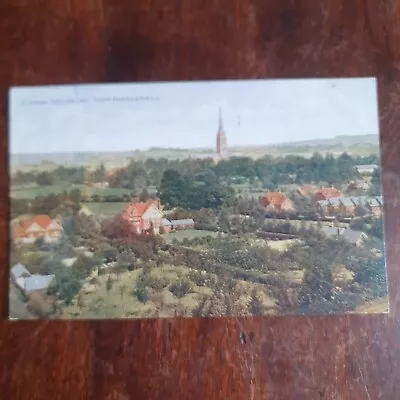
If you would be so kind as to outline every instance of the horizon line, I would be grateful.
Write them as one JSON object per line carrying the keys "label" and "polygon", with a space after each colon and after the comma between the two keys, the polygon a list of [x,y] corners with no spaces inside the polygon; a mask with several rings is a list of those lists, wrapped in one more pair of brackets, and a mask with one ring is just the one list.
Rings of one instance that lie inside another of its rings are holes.
{"label": "horizon line", "polygon": [[[53,154],[88,153],[121,153],[144,152],[152,151],[152,149],[184,151],[199,150],[207,150],[211,149],[214,150],[214,146],[204,146],[185,148],[187,147],[164,147],[152,146],[145,149],[135,148],[137,149],[117,150],[79,150],[63,151],[27,152],[14,153],[9,150],[8,154],[13,156],[20,155],[43,155],[47,154],[49,155]],[[357,136],[378,136],[379,140],[379,133],[360,133],[356,134],[340,134],[326,138],[316,138],[293,141],[277,142],[266,144],[236,144],[228,145],[227,148],[243,148],[266,147],[283,146],[293,144],[298,144],[315,141],[327,141],[338,138]]]}

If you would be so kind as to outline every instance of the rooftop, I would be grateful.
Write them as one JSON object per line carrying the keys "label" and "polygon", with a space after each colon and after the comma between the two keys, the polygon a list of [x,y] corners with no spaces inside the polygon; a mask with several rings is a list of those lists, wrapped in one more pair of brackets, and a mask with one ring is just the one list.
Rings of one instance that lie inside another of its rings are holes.
{"label": "rooftop", "polygon": [[11,268],[11,276],[16,280],[26,274],[27,275],[31,275],[30,273],[25,266],[20,263],[18,263]]}
{"label": "rooftop", "polygon": [[25,279],[25,289],[27,292],[32,291],[38,290],[47,289],[54,277],[54,275],[32,275],[26,278]]}
{"label": "rooftop", "polygon": [[194,220],[192,219],[183,219],[179,220],[171,220],[171,224],[174,225],[179,225],[194,224]]}

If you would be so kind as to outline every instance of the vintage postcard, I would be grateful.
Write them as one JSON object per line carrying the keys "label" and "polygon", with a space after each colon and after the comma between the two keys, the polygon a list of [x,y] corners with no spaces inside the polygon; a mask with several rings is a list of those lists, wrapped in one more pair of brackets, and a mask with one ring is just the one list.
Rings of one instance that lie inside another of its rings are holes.
{"label": "vintage postcard", "polygon": [[388,303],[380,168],[377,87],[375,78],[346,79],[267,80],[20,87],[10,89],[9,144],[10,203],[9,310],[11,319],[59,319],[189,317],[353,313],[383,313],[388,311]]}

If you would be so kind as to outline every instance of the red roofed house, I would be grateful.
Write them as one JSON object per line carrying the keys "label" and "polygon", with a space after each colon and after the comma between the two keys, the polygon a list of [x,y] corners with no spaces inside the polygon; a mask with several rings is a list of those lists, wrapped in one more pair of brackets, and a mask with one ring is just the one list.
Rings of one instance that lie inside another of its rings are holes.
{"label": "red roofed house", "polygon": [[339,190],[333,187],[330,187],[326,188],[321,188],[316,191],[314,195],[314,200],[316,201],[327,200],[335,198],[340,198],[344,196]]}
{"label": "red roofed house", "polygon": [[122,218],[126,220],[131,224],[135,231],[135,232],[139,234],[152,228],[155,234],[159,233],[162,222],[163,216],[161,208],[160,201],[151,199],[144,202],[137,202],[133,201],[126,206],[122,214]]}
{"label": "red roofed house", "polygon": [[55,219],[51,219],[48,215],[36,215],[32,217],[21,221],[14,227],[13,234],[14,239],[15,243],[33,243],[39,238],[43,238],[47,242],[54,242],[59,240],[63,232],[63,229],[59,221]]}
{"label": "red roofed house", "polygon": [[303,184],[298,190],[298,191],[301,195],[306,196],[313,194],[317,189],[317,188],[315,185],[311,184]]}
{"label": "red roofed house", "polygon": [[268,192],[259,198],[259,202],[262,207],[266,207],[276,211],[283,211],[290,212],[295,210],[294,204],[284,193],[280,192]]}

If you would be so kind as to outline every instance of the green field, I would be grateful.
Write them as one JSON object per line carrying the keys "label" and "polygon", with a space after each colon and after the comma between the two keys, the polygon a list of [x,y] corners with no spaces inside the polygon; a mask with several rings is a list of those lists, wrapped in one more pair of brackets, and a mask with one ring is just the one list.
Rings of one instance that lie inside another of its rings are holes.
{"label": "green field", "polygon": [[25,199],[34,198],[37,196],[44,196],[48,195],[52,193],[60,193],[65,190],[70,191],[74,189],[80,189],[83,196],[91,196],[97,194],[101,196],[130,194],[131,190],[127,189],[115,188],[100,188],[92,187],[85,185],[57,184],[58,185],[44,186],[22,185],[15,186],[11,186],[10,196],[13,198],[27,198]]}
{"label": "green field", "polygon": [[169,233],[163,234],[163,238],[167,241],[165,242],[171,243],[174,238],[175,238],[180,241],[186,238],[190,239],[206,237],[209,236],[215,237],[219,234],[216,232],[214,232],[202,230],[188,229],[190,230],[183,230]]}
{"label": "green field", "polygon": [[85,203],[85,206],[89,208],[95,215],[96,217],[100,219],[111,218],[122,212],[127,203],[119,202],[100,202],[98,203]]}

